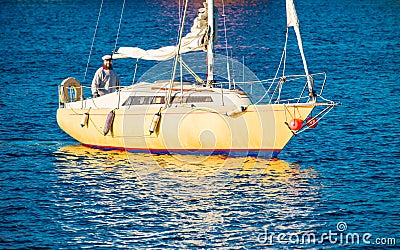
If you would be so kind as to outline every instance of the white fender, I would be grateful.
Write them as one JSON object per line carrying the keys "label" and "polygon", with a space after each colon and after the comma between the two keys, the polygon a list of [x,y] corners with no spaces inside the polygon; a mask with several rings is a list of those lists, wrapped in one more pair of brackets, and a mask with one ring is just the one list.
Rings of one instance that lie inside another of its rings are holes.
{"label": "white fender", "polygon": [[103,131],[105,137],[105,134],[106,136],[111,129],[112,131],[112,126],[114,121],[115,115],[115,110],[112,110],[107,116],[107,117]]}
{"label": "white fender", "polygon": [[150,135],[155,132],[158,126],[159,120],[160,122],[161,114],[161,107],[160,109],[153,117],[152,122],[151,122],[149,131]]}

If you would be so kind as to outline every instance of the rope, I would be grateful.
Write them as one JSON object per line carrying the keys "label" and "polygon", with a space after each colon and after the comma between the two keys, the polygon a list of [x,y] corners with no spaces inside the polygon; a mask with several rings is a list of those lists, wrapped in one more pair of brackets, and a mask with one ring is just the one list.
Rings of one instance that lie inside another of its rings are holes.
{"label": "rope", "polygon": [[[184,6],[185,6],[185,0],[181,0],[183,1],[178,1],[178,12],[179,24],[181,24],[184,17],[184,15],[185,9],[181,7]],[[176,43],[177,45],[180,41],[180,32],[181,26],[179,26],[177,32]]]}
{"label": "rope", "polygon": [[177,64],[180,53],[181,43],[184,27],[184,22],[185,22],[188,4],[188,0],[186,0],[184,10],[183,16],[181,22],[179,36],[179,40],[178,44],[177,53],[174,60],[173,69],[171,77],[170,86],[167,96],[166,102],[166,106],[164,107],[169,107],[171,103],[171,99],[172,91],[173,84],[176,72]]}
{"label": "rope", "polygon": [[[326,115],[332,110],[335,105],[330,105],[332,106],[329,106],[324,109],[315,116],[314,117],[315,121],[318,122]],[[304,126],[301,130],[297,131],[296,135],[297,134],[301,133],[309,129],[311,128],[307,126]]]}
{"label": "rope", "polygon": [[[283,71],[283,76],[284,74],[284,73],[286,65],[286,50],[288,39],[288,30],[287,28],[286,35],[286,39],[283,52],[282,53],[282,54],[279,65],[276,72],[270,87],[269,89],[271,88],[277,78],[279,72],[283,61],[284,66]],[[265,92],[265,94],[253,105],[256,105],[263,100],[268,93],[269,90]],[[272,98],[271,96],[269,103],[270,104],[272,100]]]}
{"label": "rope", "polygon": [[115,53],[119,37],[121,25],[124,11],[125,5],[126,0],[124,0],[121,12],[120,20],[119,23],[117,35],[114,48],[113,53]]}
{"label": "rope", "polygon": [[83,82],[85,82],[89,65],[92,52],[94,45],[94,43],[98,27],[100,18],[103,5],[104,1],[105,0],[102,0],[99,11],[96,25],[94,33],[92,40],[92,42],[90,52],[88,58],[88,59],[84,76],[84,78]]}
{"label": "rope", "polygon": [[135,65],[134,75],[132,81],[132,85],[134,85],[136,77],[137,70],[138,66],[138,63],[139,59],[137,58]]}

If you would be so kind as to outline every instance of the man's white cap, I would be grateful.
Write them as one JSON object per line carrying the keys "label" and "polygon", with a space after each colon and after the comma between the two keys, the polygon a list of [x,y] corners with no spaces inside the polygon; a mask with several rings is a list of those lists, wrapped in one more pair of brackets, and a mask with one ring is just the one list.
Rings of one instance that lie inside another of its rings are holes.
{"label": "man's white cap", "polygon": [[111,55],[104,55],[102,58],[103,62],[105,60],[111,60],[112,59]]}

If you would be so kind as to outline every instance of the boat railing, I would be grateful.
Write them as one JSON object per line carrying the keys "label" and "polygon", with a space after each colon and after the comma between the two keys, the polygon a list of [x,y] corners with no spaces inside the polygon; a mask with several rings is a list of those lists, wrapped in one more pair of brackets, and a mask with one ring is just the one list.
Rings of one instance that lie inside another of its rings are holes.
{"label": "boat railing", "polygon": [[[66,104],[64,103],[75,102],[79,101],[82,103],[82,107],[84,106],[83,104],[86,98],[92,98],[90,97],[86,97],[85,99],[85,93],[91,93],[91,87],[89,86],[85,86],[81,85],[78,87],[66,87],[62,85],[58,85],[59,101],[59,106],[60,108],[64,106]],[[119,91],[116,89],[120,89],[120,87],[111,87],[106,90],[110,92],[110,89],[115,90],[111,92],[114,92]],[[99,88],[99,90],[104,90],[101,88]]]}
{"label": "boat railing", "polygon": [[[287,103],[296,102],[298,103],[304,101],[306,102],[310,100],[310,96],[304,93],[308,90],[307,75],[288,75],[275,78],[263,80],[254,81],[234,82],[233,87],[242,89],[247,93],[254,103]],[[326,72],[320,72],[322,73],[311,74],[312,83],[314,94],[317,96],[321,96],[323,92],[326,82]],[[303,84],[298,84],[300,81],[304,81]],[[228,84],[228,82],[221,84]],[[293,98],[297,94],[298,96]]]}
{"label": "boat railing", "polygon": [[[243,90],[248,96],[254,104],[262,103],[277,104],[282,103],[282,104],[306,102],[310,101],[310,96],[306,94],[308,84],[307,83],[307,75],[290,75],[277,78],[253,81],[233,82],[218,82],[218,85],[225,88],[231,85],[231,89]],[[61,84],[59,87],[58,85],[59,99],[59,106],[63,107],[65,103],[76,101],[82,101],[82,108],[84,105],[84,100],[91,97],[86,94],[86,99],[84,93],[91,93],[91,87],[89,86],[69,87],[66,91]],[[322,95],[326,82],[326,72],[311,74],[312,83],[316,96],[321,97],[323,101]],[[132,88],[118,87],[113,87],[118,89],[118,108],[121,104],[121,93],[126,92],[131,92]],[[148,90],[135,89],[135,92],[145,92]],[[300,81],[304,81],[302,85],[293,83],[297,83]],[[293,87],[297,85],[297,89]],[[221,94],[225,93],[222,90]],[[320,84],[316,84],[317,81]],[[162,87],[160,90],[164,90]]]}

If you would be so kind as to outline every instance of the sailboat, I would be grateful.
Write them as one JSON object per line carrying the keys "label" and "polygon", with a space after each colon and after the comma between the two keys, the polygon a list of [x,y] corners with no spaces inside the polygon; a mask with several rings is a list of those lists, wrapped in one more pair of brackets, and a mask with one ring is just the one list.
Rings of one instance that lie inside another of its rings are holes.
{"label": "sailboat", "polygon": [[[266,80],[257,80],[243,77],[242,82],[231,78],[233,60],[226,60],[225,81],[218,78],[216,56],[214,49],[217,28],[216,21],[218,12],[212,0],[207,0],[199,10],[189,33],[183,36],[184,26],[188,4],[186,0],[185,11],[181,21],[178,45],[146,50],[136,47],[122,47],[112,53],[112,58],[116,60],[149,60],[170,62],[169,75],[163,79],[143,79],[129,86],[121,87],[115,92],[92,98],[84,98],[84,88],[79,81],[72,77],[66,79],[59,85],[59,107],[57,111],[57,121],[61,129],[69,135],[86,146],[104,149],[116,149],[159,154],[196,154],[209,155],[214,154],[259,156],[275,159],[293,136],[315,127],[318,123],[337,103],[322,97],[326,81],[326,73],[310,74],[304,54],[298,19],[293,0],[286,0],[286,12],[287,16],[286,39],[279,68],[285,67],[287,39],[290,30],[294,30],[304,69],[304,75],[285,75],[285,71],[279,69],[273,78]],[[198,53],[207,57],[199,61],[208,63],[201,74],[198,69],[189,64],[191,53]],[[283,89],[299,82],[300,90],[295,96],[285,99]],[[253,98],[252,93],[256,84],[266,89],[258,99]]]}

